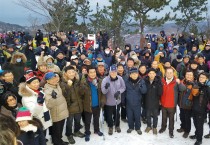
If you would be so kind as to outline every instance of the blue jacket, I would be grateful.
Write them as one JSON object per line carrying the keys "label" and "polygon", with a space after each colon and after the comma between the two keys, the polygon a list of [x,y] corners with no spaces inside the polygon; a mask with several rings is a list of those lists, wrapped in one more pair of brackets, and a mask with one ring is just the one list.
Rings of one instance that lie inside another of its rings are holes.
{"label": "blue jacket", "polygon": [[124,102],[126,99],[126,106],[141,106],[142,93],[143,94],[145,94],[147,91],[146,84],[145,86],[145,81],[143,79],[139,79],[139,81],[135,84],[133,84],[129,78],[125,81],[126,86],[125,97],[126,98],[122,98],[122,102]]}

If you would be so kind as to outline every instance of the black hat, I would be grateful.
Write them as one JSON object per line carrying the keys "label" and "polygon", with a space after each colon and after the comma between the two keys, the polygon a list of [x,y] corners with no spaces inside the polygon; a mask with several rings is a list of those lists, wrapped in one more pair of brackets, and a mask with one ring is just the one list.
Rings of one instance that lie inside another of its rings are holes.
{"label": "black hat", "polygon": [[156,73],[156,70],[154,68],[150,68],[147,72],[148,73],[152,71]]}
{"label": "black hat", "polygon": [[182,55],[177,55],[177,59],[182,59]]}
{"label": "black hat", "polygon": [[42,41],[41,44],[46,45],[46,42]]}
{"label": "black hat", "polygon": [[134,73],[138,73],[138,69],[135,67],[134,67],[129,70],[129,74]]}
{"label": "black hat", "polygon": [[61,54],[65,55],[63,51],[59,50],[57,52],[56,50],[55,56],[57,57],[58,54],[63,53]]}

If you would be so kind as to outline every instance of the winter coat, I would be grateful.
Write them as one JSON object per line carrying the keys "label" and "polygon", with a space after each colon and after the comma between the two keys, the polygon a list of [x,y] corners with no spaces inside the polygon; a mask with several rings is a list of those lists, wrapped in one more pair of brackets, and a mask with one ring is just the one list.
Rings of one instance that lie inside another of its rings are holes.
{"label": "winter coat", "polygon": [[163,92],[163,88],[161,80],[161,77],[157,76],[155,78],[152,83],[150,81],[148,76],[143,80],[145,80],[145,84],[146,84],[147,91],[144,97],[145,97],[145,108],[149,110],[158,109],[159,107],[160,98]]}
{"label": "winter coat", "polygon": [[13,83],[5,82],[4,80],[3,84],[4,82],[5,91],[8,91],[14,94],[17,98],[18,103],[22,103],[21,102],[22,97],[18,94],[18,88],[19,90],[18,85],[18,84],[14,79]]}
{"label": "winter coat", "polygon": [[[118,91],[120,91],[120,96],[121,98],[121,94],[125,91],[126,88],[125,83],[122,77],[118,75],[117,76],[117,80],[112,81],[110,76],[106,76],[102,81],[101,87],[102,93],[106,96],[107,102],[106,100],[106,105],[110,106],[114,106],[116,105],[116,101],[114,97],[114,94]],[[110,87],[107,89],[105,89],[105,87],[106,83],[110,83]],[[121,102],[120,98],[117,102],[117,104],[120,104]]]}
{"label": "winter coat", "polygon": [[186,88],[182,83],[178,84],[177,84],[175,76],[172,81],[168,84],[166,82],[166,78],[162,78],[163,88],[163,92],[161,98],[161,105],[166,108],[172,108],[176,107],[176,106],[178,102],[178,95],[179,93],[184,91]]}
{"label": "winter coat", "polygon": [[21,131],[20,135],[16,138],[21,141],[23,144],[24,145],[46,145],[46,141],[44,133],[42,129],[38,128],[36,132],[31,131],[25,132],[26,131]]}
{"label": "winter coat", "polygon": [[197,48],[199,48],[199,42],[197,38],[192,38],[191,36],[187,39],[187,43],[186,47],[188,52],[192,50],[192,46],[195,45],[196,45]]}
{"label": "winter coat", "polygon": [[[46,104],[47,108],[51,111],[50,112],[52,119],[53,122],[58,122],[67,118],[69,115],[67,104],[65,97],[63,95],[62,91],[60,87],[60,85],[54,86],[49,84],[45,84],[44,89]],[[52,93],[54,90],[57,94],[55,99],[53,98],[52,97]]]}
{"label": "winter coat", "polygon": [[202,51],[200,52],[205,56],[205,60],[206,62],[210,60],[210,50],[205,50],[205,49]]}
{"label": "winter coat", "polygon": [[[83,75],[81,80],[80,87],[80,95],[82,96],[83,102],[83,107],[85,112],[90,112],[91,114],[92,110],[92,101],[91,88],[89,83],[90,83],[86,77],[84,76]],[[106,98],[105,97],[102,93],[101,88],[101,81],[99,78],[97,81],[98,85],[97,89],[98,93],[99,107],[103,107],[106,102]]]}
{"label": "winter coat", "polygon": [[80,89],[79,85],[80,81],[79,83],[79,78],[76,79],[71,82],[73,82],[71,86],[68,85],[68,81],[64,75],[61,82],[60,81],[60,85],[62,90],[63,95],[66,99],[69,112],[69,114],[83,113],[81,112],[83,112],[83,108],[82,99],[80,95],[79,94]]}
{"label": "winter coat", "polygon": [[182,80],[183,80],[187,69],[189,64],[185,64],[183,61],[177,65],[176,69],[178,74],[178,78]]}
{"label": "winter coat", "polygon": [[182,36],[178,38],[178,43],[179,45],[183,45],[186,44],[186,38],[185,40],[184,36]]}
{"label": "winter coat", "polygon": [[62,69],[66,66],[67,60],[66,62],[65,58],[61,59],[60,61],[60,59],[56,59],[56,63],[55,63],[59,68],[60,70],[64,70]]}
{"label": "winter coat", "polygon": [[9,116],[15,120],[16,118],[17,117],[13,115],[15,114],[11,111],[13,111],[17,113],[18,110],[22,105],[18,103],[17,106],[18,107],[12,110],[7,109],[5,106],[2,106],[0,109],[2,114]]}
{"label": "winter coat", "polygon": [[103,57],[103,59],[107,65],[107,69],[108,68],[112,65],[113,59],[112,61],[113,58],[111,54],[107,54],[104,52],[101,53]]}
{"label": "winter coat", "polygon": [[[14,76],[14,80],[19,83],[21,78],[24,76],[24,69],[26,66],[26,64],[25,64],[27,60],[24,54],[22,53],[17,52],[15,53],[14,53],[11,59],[11,62],[10,63],[6,63],[3,67],[4,70],[8,70],[12,71],[12,72]],[[16,62],[17,57],[21,57],[22,61],[20,63]]]}
{"label": "winter coat", "polygon": [[[139,79],[137,83],[134,84],[130,79],[131,78],[129,78],[125,80],[126,89],[125,94],[126,106],[141,106],[142,93],[143,94],[145,94],[147,90],[145,83],[146,82],[142,79]],[[124,102],[124,98],[122,98],[122,102]]]}
{"label": "winter coat", "polygon": [[180,108],[185,109],[192,109],[192,102],[193,96],[197,95],[198,93],[198,89],[194,89],[194,87],[196,84],[195,82],[191,82],[184,80],[183,83],[186,87],[186,88],[183,92],[179,94],[179,100],[178,104]]}
{"label": "winter coat", "polygon": [[[50,115],[50,113],[46,105],[46,101],[44,101],[44,103],[42,105],[37,103],[38,97],[38,93],[35,92],[26,85],[26,83],[21,83],[19,86],[19,95],[22,96],[22,104],[23,106],[28,108],[30,111],[33,117],[34,117],[40,120],[44,128],[45,129],[50,128],[48,127],[52,126],[52,121]],[[42,88],[40,88],[40,92],[42,92]],[[44,97],[46,100],[46,97],[44,93]]]}
{"label": "winter coat", "polygon": [[198,92],[193,98],[193,103],[192,110],[196,112],[198,112],[204,114],[206,111],[207,105],[210,100],[210,81],[208,81],[203,85],[198,83],[199,94]]}
{"label": "winter coat", "polygon": [[176,56],[182,54],[178,52],[176,53],[170,53],[169,57],[171,61],[172,64],[173,61],[174,60],[178,57]]}
{"label": "winter coat", "polygon": [[36,59],[33,48],[31,51],[29,48],[31,46],[27,45],[25,47],[25,52],[24,53],[27,59],[27,63],[30,63],[30,66],[32,70],[35,70],[36,69],[36,65],[37,63]]}
{"label": "winter coat", "polygon": [[47,63],[47,62],[48,59],[52,59],[53,61],[51,66],[50,66],[47,64],[47,66],[48,70],[52,72],[56,72],[59,73],[61,71],[59,67],[55,64],[54,63],[55,60],[54,59],[51,55],[47,55],[49,56],[44,56],[43,61]]}

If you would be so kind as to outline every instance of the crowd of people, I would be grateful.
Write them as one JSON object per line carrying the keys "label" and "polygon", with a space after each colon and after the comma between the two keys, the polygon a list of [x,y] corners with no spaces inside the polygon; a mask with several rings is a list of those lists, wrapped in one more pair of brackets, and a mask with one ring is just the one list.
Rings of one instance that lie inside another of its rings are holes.
{"label": "crowd of people", "polygon": [[[192,33],[187,39],[183,34],[179,34],[178,38],[173,34],[168,38],[163,30],[160,35],[150,34],[145,36],[146,47],[140,48],[137,44],[133,49],[131,44],[126,44],[123,48],[119,47],[113,48],[108,47],[108,34],[99,32],[96,36],[97,49],[92,46],[88,48],[84,46],[85,38],[81,33],[77,36],[73,31],[70,33],[61,32],[49,35],[49,48],[44,41],[42,32],[38,30],[35,37],[37,48],[33,47],[33,37],[28,34],[24,34],[19,32],[10,33],[4,36],[0,35],[0,63],[1,67],[0,74],[0,131],[1,140],[0,144],[4,145],[8,145],[8,142],[14,143],[14,140],[8,140],[8,136],[16,136],[19,141],[24,145],[46,145],[47,140],[46,135],[48,129],[54,145],[60,145],[75,144],[74,137],[84,138],[87,143],[90,140],[91,134],[90,124],[93,116],[93,133],[103,137],[105,133],[101,131],[99,118],[102,117],[107,124],[108,128],[108,134],[111,136],[114,132],[121,133],[120,122],[122,121],[128,123],[127,134],[135,130],[137,134],[142,135],[141,121],[147,125],[143,132],[149,133],[151,130],[154,135],[165,132],[167,127],[167,120],[169,117],[169,137],[174,138],[174,117],[179,107],[180,111],[180,118],[181,122],[180,127],[176,132],[183,133],[184,138],[196,139],[195,145],[202,145],[204,123],[208,122],[210,128],[210,83],[209,79],[210,59],[210,39],[200,40]],[[7,129],[5,120],[11,120],[9,123],[17,124],[17,128]],[[191,118],[193,118],[193,123],[196,131],[194,135],[189,136],[191,129]],[[161,128],[157,130],[158,118],[160,112],[162,113]],[[62,134],[64,127],[68,142],[62,141]],[[210,138],[210,129],[208,134],[203,137]],[[199,47],[199,43],[202,43],[203,47]],[[84,127],[84,133],[80,131]],[[9,116],[9,119],[4,119]]]}

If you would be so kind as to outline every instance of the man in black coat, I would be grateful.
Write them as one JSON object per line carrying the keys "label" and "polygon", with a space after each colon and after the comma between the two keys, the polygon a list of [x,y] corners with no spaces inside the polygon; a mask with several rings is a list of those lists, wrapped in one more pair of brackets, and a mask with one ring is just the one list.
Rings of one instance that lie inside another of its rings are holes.
{"label": "man in black coat", "polygon": [[[157,128],[158,118],[159,106],[160,98],[162,94],[162,85],[161,78],[160,76],[156,76],[156,70],[152,68],[148,71],[148,75],[145,79],[145,83],[147,88],[147,93],[145,95],[145,105],[147,112],[147,127],[145,131],[146,132],[148,133],[153,128],[153,134],[157,135]],[[153,126],[152,128],[151,125],[151,119],[153,117]]]}
{"label": "man in black coat", "polygon": [[43,40],[43,32],[42,34],[41,30],[37,30],[37,32],[35,38],[37,47],[40,46],[40,45]]}

